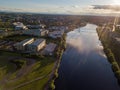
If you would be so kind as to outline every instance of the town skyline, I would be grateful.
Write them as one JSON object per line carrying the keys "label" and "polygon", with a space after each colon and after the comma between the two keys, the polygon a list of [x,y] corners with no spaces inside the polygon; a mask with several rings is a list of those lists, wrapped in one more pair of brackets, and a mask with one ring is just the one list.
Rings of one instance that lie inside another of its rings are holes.
{"label": "town skyline", "polygon": [[107,1],[99,0],[68,0],[70,1],[62,0],[63,1],[55,0],[50,0],[52,1],[46,0],[22,0],[18,1],[12,0],[6,1],[0,0],[1,4],[0,2],[0,11],[5,12],[3,11],[8,12],[29,12],[38,13],[55,14],[77,14],[77,15],[81,14],[85,15],[86,14],[98,14],[98,15],[102,13],[105,14],[119,14],[120,12],[120,10],[119,10],[105,9],[98,8],[96,9],[97,8],[93,5],[120,5],[120,1],[118,0],[111,0]]}

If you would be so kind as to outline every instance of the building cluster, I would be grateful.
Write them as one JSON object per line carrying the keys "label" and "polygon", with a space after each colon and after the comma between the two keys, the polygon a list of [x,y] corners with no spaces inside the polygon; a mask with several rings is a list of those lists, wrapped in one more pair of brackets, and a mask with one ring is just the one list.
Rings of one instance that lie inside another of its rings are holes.
{"label": "building cluster", "polygon": [[25,25],[21,22],[14,22],[13,24],[15,28],[15,30],[21,30],[34,29],[44,29],[45,27],[45,25],[44,24],[32,25]]}
{"label": "building cluster", "polygon": [[23,31],[24,36],[25,35],[36,36],[44,36],[48,35],[48,30],[42,29],[30,29],[32,30],[27,30]]}
{"label": "building cluster", "polygon": [[41,29],[45,28],[45,25],[43,24],[39,24],[41,25],[27,25],[28,29],[38,29],[43,28]]}
{"label": "building cluster", "polygon": [[54,32],[49,32],[49,35],[48,36],[55,39],[57,38],[61,38],[63,36],[64,32],[65,31],[52,31]]}
{"label": "building cluster", "polygon": [[27,30],[28,29],[23,23],[19,22],[14,22],[13,24],[15,28],[15,30]]}
{"label": "building cluster", "polygon": [[56,31],[57,30],[67,32],[68,31],[68,27],[66,26],[52,26],[48,28],[50,29],[48,30]]}
{"label": "building cluster", "polygon": [[56,44],[52,43],[48,43],[50,44],[46,45],[46,40],[42,38],[40,39],[36,39],[36,40],[33,38],[29,38],[31,39],[26,39],[22,41],[15,44],[14,45],[14,49],[16,49],[18,51],[25,51],[31,53],[37,53],[41,50],[43,50],[42,53],[44,50],[44,55],[52,55],[53,54],[56,47]]}
{"label": "building cluster", "polygon": [[42,50],[44,51],[40,52],[44,55],[53,55],[54,52],[57,45],[53,43],[48,43],[50,44],[46,45],[45,49]]}
{"label": "building cluster", "polygon": [[46,40],[44,39],[40,39],[34,40],[34,38],[30,38],[32,39],[26,39],[18,43],[14,44],[14,48],[15,48],[20,51],[26,51],[37,52],[41,49],[46,45]]}
{"label": "building cluster", "polygon": [[115,29],[119,31],[120,31],[120,25],[116,25]]}

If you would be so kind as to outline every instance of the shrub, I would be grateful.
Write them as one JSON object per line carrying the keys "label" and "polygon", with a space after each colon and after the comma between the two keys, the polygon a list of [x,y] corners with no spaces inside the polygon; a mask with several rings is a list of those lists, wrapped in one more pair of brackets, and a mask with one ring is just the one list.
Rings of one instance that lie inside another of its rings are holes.
{"label": "shrub", "polygon": [[113,53],[112,53],[110,49],[108,56],[108,58],[111,63],[116,61],[115,60]]}
{"label": "shrub", "polygon": [[11,64],[12,63],[16,64],[17,68],[18,69],[22,68],[23,65],[27,63],[26,62],[25,60],[11,60]]}
{"label": "shrub", "polygon": [[115,72],[115,76],[120,80],[120,70],[119,70]]}
{"label": "shrub", "polygon": [[54,75],[55,73],[55,78],[59,77],[58,76],[58,69],[56,69]]}
{"label": "shrub", "polygon": [[52,80],[50,86],[51,90],[54,90],[55,89],[54,80]]}
{"label": "shrub", "polygon": [[112,68],[114,72],[119,71],[120,69],[118,64],[116,63],[118,62],[113,62],[112,64]]}

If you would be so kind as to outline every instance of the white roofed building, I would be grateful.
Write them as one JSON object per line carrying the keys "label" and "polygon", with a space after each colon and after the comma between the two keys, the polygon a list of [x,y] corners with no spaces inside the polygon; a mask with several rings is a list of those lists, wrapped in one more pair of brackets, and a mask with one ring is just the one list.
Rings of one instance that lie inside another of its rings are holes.
{"label": "white roofed building", "polygon": [[31,44],[34,40],[34,38],[30,38],[32,39],[26,39],[18,43],[14,44],[14,47],[18,50],[22,51],[26,50],[26,47],[24,47],[28,44]]}
{"label": "white roofed building", "polygon": [[29,51],[33,52],[37,52],[43,48],[46,44],[46,40],[44,39],[38,39],[36,40],[32,43],[28,45],[27,46]]}
{"label": "white roofed building", "polygon": [[27,30],[28,29],[23,23],[19,22],[14,22],[13,25],[15,26],[15,30]]}

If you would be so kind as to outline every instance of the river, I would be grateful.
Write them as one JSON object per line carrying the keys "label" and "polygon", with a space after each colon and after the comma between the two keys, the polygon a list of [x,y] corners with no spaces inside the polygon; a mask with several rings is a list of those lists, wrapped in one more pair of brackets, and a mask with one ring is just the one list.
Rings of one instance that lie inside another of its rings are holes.
{"label": "river", "polygon": [[55,80],[56,90],[120,90],[116,77],[114,75],[113,71],[112,71],[110,63],[109,63],[105,54],[103,51],[103,47],[100,41],[99,40],[96,30],[97,26],[93,24],[87,24],[87,25],[81,28],[75,29],[75,30],[68,33],[67,34],[67,38],[66,43],[67,41],[67,46],[66,50],[63,55],[62,58],[61,64],[58,73],[59,73],[59,77]]}

